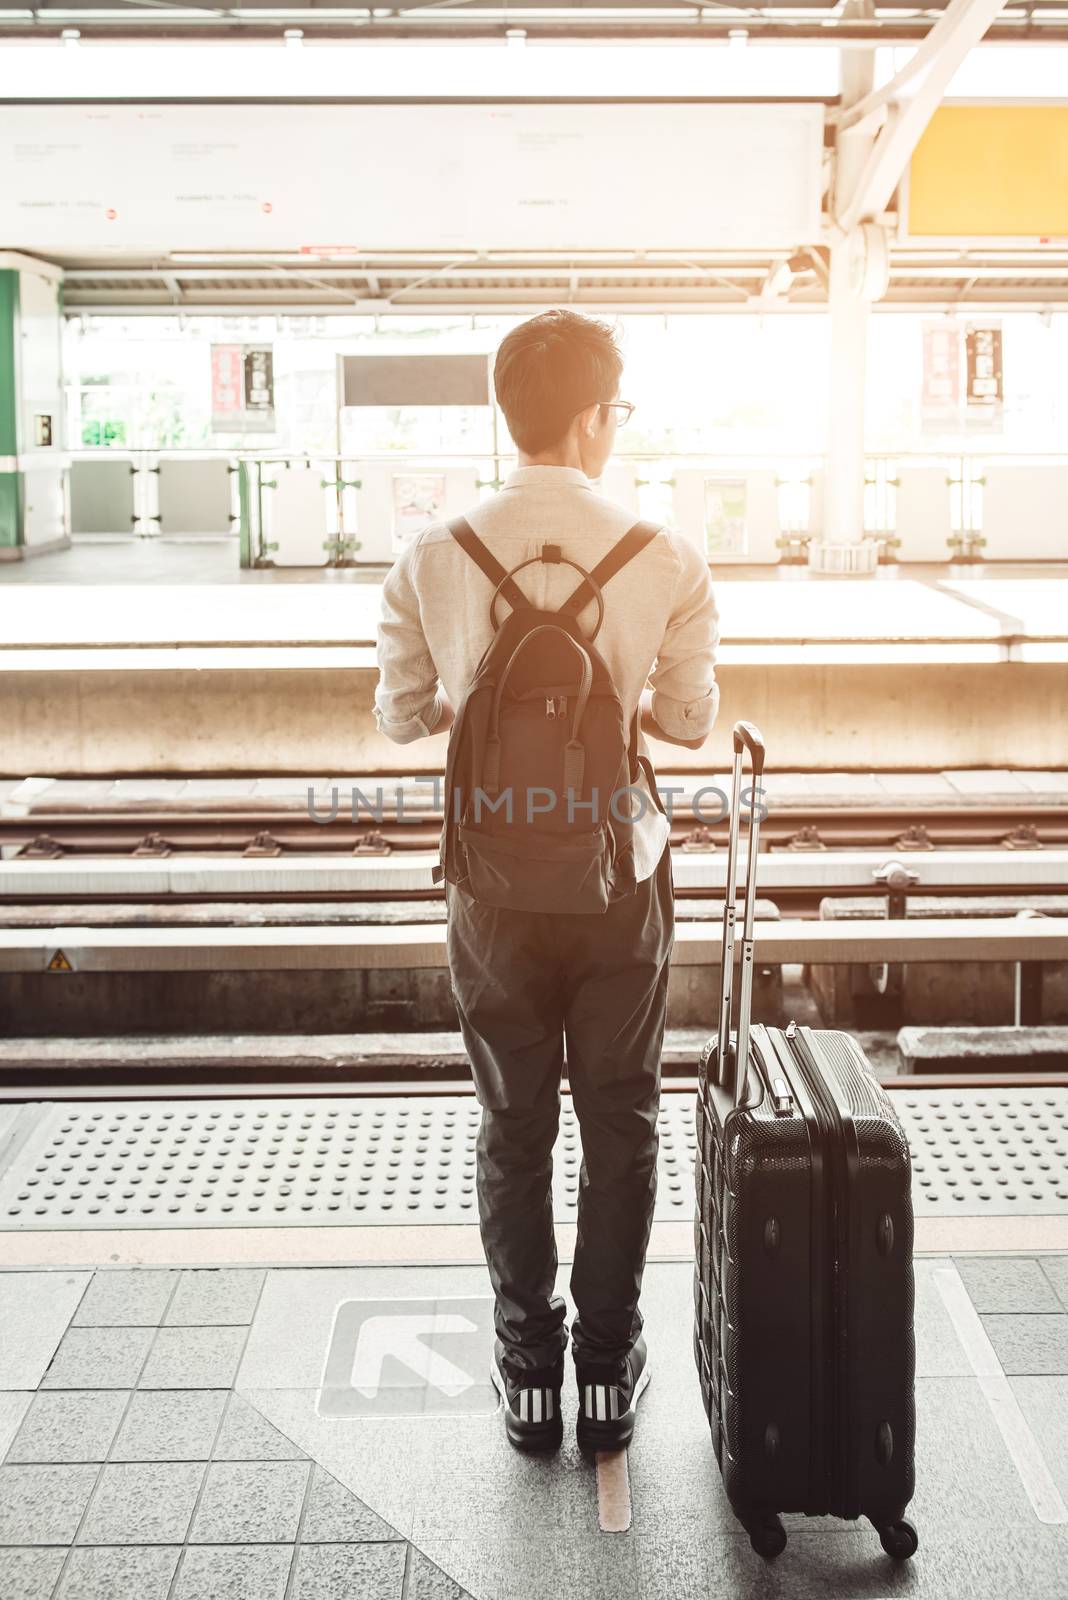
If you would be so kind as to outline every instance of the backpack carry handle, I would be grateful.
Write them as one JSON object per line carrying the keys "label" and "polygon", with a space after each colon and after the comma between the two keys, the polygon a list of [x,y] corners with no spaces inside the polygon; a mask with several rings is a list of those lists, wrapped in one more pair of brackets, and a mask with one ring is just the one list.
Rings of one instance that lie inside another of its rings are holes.
{"label": "backpack carry handle", "polygon": [[[579,564],[562,555],[553,564],[565,564],[574,568],[593,589],[598,608],[598,614],[596,624],[588,637],[591,642],[596,639],[604,620],[605,611],[602,591],[590,574]],[[543,554],[527,559],[510,570],[496,586],[490,604],[490,620],[495,633],[499,626],[496,613],[498,599],[506,584],[513,579],[514,575],[526,567],[547,560]]]}
{"label": "backpack carry handle", "polygon": [[536,561],[569,564],[582,574],[582,581],[556,614],[574,619],[596,598],[599,618],[589,640],[596,639],[604,618],[603,586],[647,545],[656,538],[660,530],[657,524],[643,521],[636,523],[618,540],[589,574],[576,562],[562,556],[559,545],[548,543],[537,557],[532,557],[508,572],[475,533],[466,518],[458,517],[446,524],[451,535],[495,586],[490,606],[490,619],[493,629],[497,632],[496,601],[501,592],[515,611],[529,607],[529,602],[514,580],[513,574]]}
{"label": "backpack carry handle", "polygon": [[[720,1086],[729,1090],[735,1107],[742,1105],[746,1089],[753,972],[756,867],[759,843],[759,818],[757,804],[757,778],[762,775],[765,751],[763,737],[751,723],[737,722],[733,732],[734,756],[721,954],[722,976],[716,1079]],[[734,1058],[733,1081],[728,1082],[727,1067],[729,1058],[736,914],[736,883],[740,820],[743,755],[749,749],[754,779],[750,789],[749,824],[738,1019]]]}

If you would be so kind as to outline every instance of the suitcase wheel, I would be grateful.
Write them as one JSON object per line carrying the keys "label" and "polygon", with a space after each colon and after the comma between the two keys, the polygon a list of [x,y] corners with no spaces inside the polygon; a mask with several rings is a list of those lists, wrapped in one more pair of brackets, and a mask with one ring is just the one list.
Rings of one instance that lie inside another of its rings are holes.
{"label": "suitcase wheel", "polygon": [[777,1557],[785,1549],[787,1542],[787,1534],[780,1518],[773,1514],[768,1514],[757,1521],[747,1524],[752,1547],[755,1552],[766,1559]]}
{"label": "suitcase wheel", "polygon": [[884,1551],[895,1560],[907,1560],[915,1554],[918,1547],[918,1536],[915,1528],[910,1522],[902,1520],[877,1528]]}

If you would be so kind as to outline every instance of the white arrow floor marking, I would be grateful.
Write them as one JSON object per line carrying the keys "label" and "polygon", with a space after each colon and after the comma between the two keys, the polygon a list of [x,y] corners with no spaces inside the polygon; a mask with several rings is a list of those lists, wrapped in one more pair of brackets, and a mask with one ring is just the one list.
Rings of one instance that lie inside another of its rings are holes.
{"label": "white arrow floor marking", "polygon": [[453,1399],[474,1385],[476,1379],[421,1341],[423,1336],[447,1333],[473,1333],[478,1331],[475,1324],[460,1314],[435,1313],[431,1314],[380,1315],[368,1318],[360,1327],[353,1361],[352,1386],[367,1399],[374,1399],[380,1391],[383,1361],[389,1356],[401,1362],[426,1383]]}

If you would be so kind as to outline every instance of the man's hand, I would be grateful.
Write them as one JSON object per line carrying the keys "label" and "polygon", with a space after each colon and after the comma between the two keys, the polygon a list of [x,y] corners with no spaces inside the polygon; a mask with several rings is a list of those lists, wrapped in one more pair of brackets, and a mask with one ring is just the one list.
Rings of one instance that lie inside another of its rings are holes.
{"label": "man's hand", "polygon": [[652,710],[652,692],[647,690],[642,693],[640,704],[640,726],[642,732],[661,741],[689,749],[700,750],[707,741],[707,734],[693,739],[683,739],[672,736],[663,730],[655,720]]}

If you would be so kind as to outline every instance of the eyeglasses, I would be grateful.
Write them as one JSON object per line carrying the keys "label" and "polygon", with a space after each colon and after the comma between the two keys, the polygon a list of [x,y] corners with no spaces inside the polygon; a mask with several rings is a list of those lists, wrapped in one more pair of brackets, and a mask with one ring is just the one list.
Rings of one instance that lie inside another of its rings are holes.
{"label": "eyeglasses", "polygon": [[[615,410],[618,414],[616,420],[617,428],[621,428],[626,425],[635,409],[635,405],[630,402],[590,402],[590,404],[599,404],[602,409]],[[579,410],[586,410],[589,406],[584,406]],[[579,415],[578,411],[573,415]]]}
{"label": "eyeglasses", "polygon": [[628,423],[635,409],[634,404],[627,402],[601,402],[602,409],[616,410],[617,414],[616,420],[617,428],[622,428]]}

